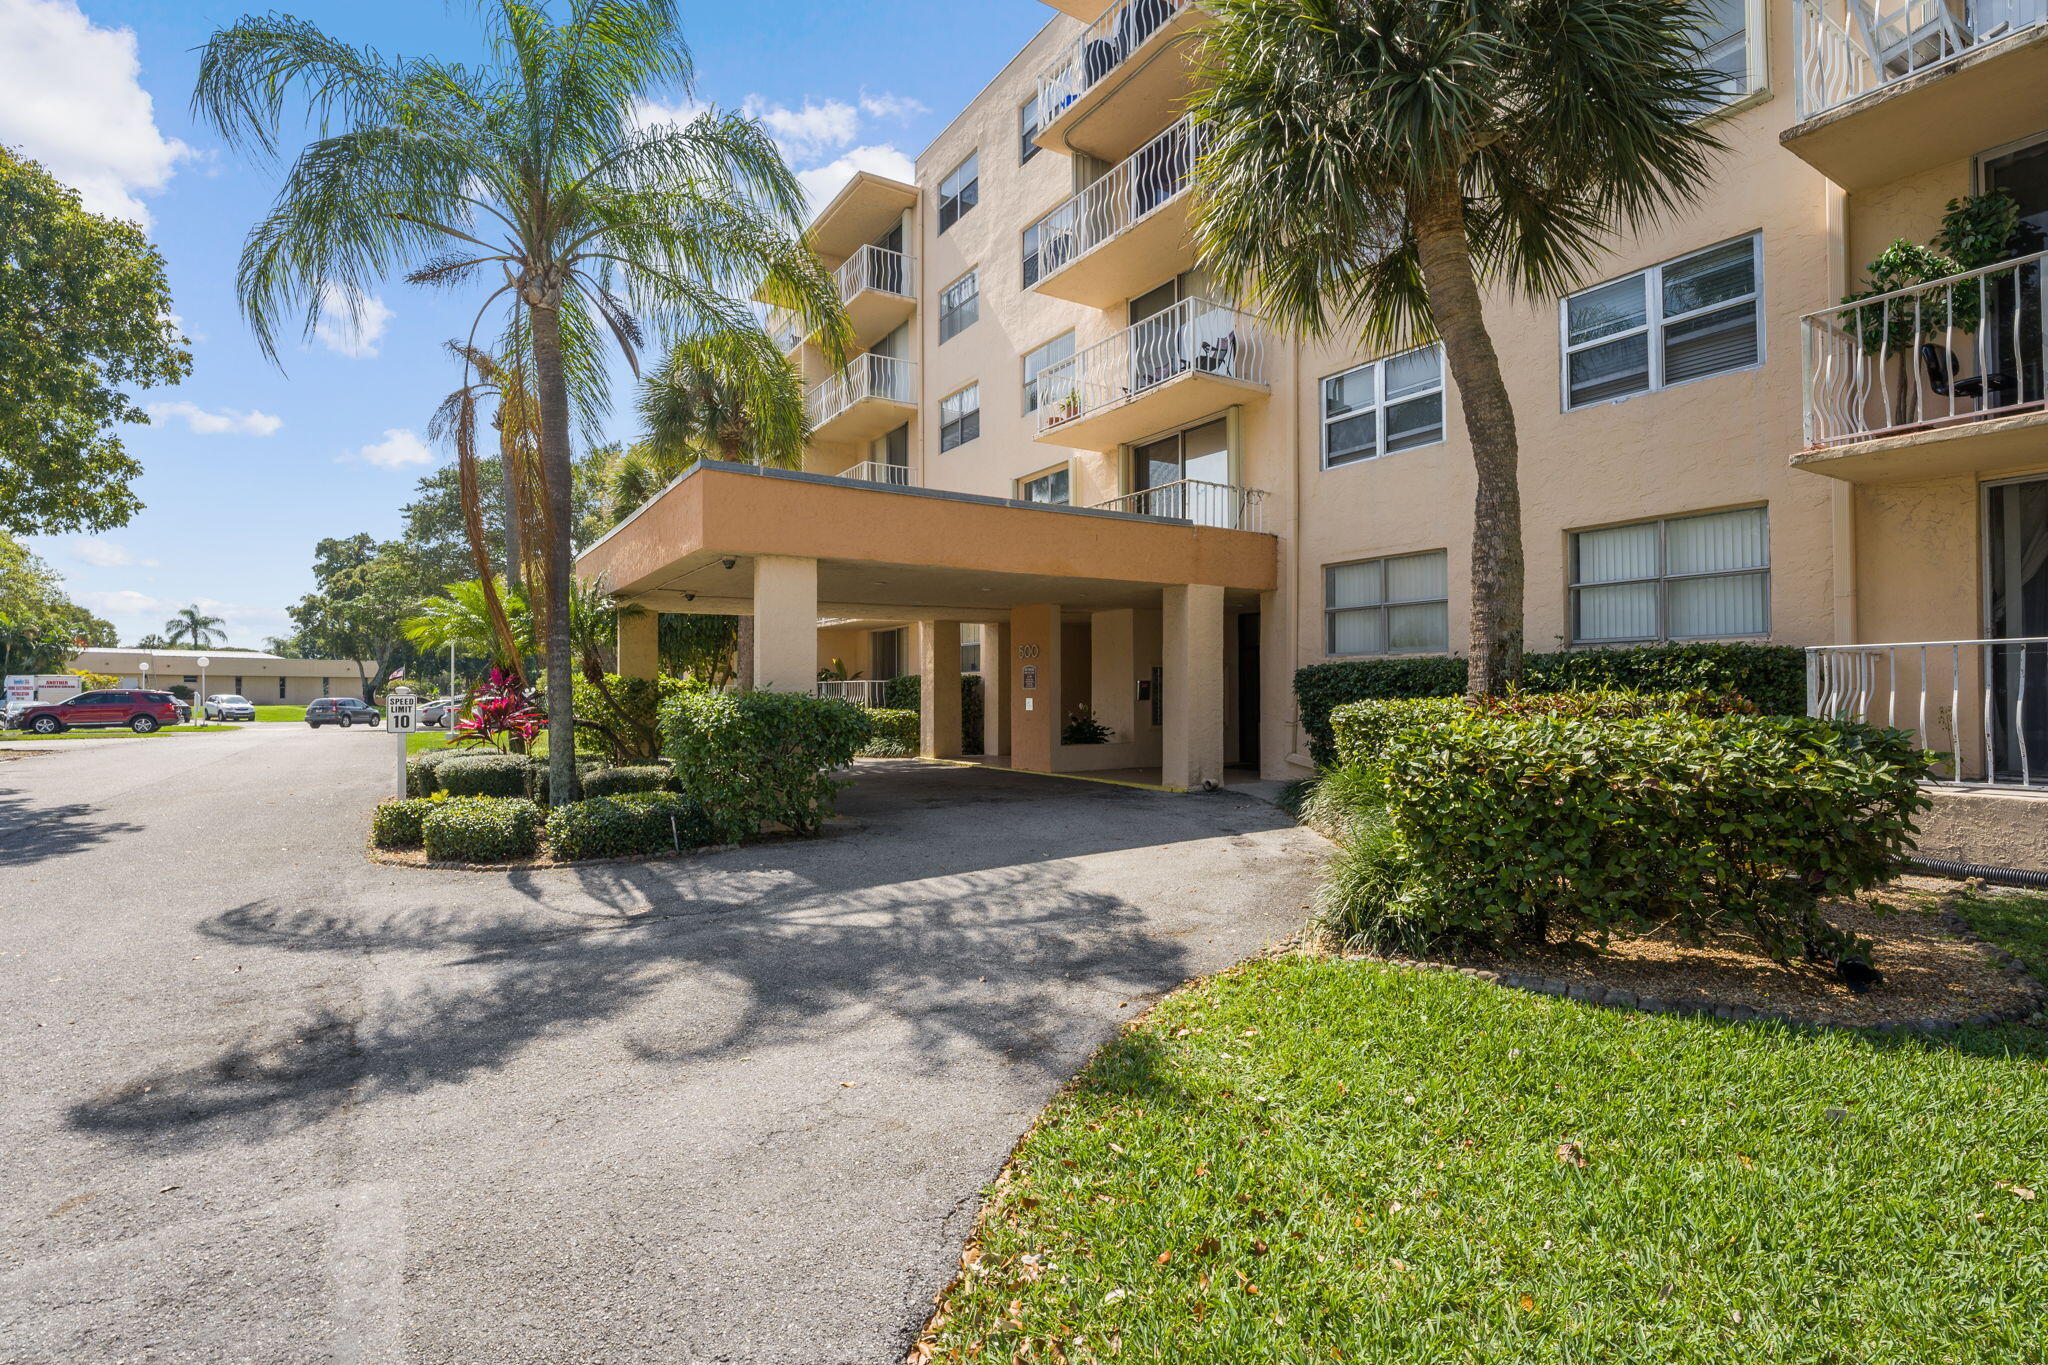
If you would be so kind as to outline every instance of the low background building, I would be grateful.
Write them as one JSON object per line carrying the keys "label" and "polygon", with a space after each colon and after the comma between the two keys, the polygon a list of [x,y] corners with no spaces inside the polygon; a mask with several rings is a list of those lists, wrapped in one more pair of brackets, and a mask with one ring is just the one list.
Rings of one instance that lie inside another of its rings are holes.
{"label": "low background building", "polygon": [[[66,666],[118,677],[120,686],[168,690],[177,685],[189,687],[197,698],[215,694],[240,694],[256,705],[303,704],[324,696],[361,696],[365,679],[376,676],[376,664],[346,660],[288,658],[263,652],[221,649],[198,653],[180,650],[95,648],[79,651]],[[196,661],[200,656],[210,660],[203,673]],[[149,662],[146,674],[138,665]]]}

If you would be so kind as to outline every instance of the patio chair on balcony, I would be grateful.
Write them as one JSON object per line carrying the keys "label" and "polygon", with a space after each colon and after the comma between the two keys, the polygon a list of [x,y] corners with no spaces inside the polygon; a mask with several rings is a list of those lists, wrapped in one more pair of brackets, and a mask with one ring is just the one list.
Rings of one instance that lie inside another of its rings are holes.
{"label": "patio chair on balcony", "polygon": [[1951,11],[1947,0],[1901,0],[1881,10],[1881,0],[1849,0],[1848,7],[1865,51],[1870,56],[1879,84],[1897,80],[1957,54],[1969,45],[1969,40]]}
{"label": "patio chair on balcony", "polygon": [[1921,357],[1927,370],[1930,386],[1937,395],[1944,398],[1965,398],[1974,401],[1981,412],[1987,405],[1987,396],[1991,401],[1987,406],[2002,407],[2008,398],[2019,390],[2017,378],[2000,371],[1965,377],[1959,376],[1960,364],[1954,352],[1945,347],[1929,343],[1920,347]]}

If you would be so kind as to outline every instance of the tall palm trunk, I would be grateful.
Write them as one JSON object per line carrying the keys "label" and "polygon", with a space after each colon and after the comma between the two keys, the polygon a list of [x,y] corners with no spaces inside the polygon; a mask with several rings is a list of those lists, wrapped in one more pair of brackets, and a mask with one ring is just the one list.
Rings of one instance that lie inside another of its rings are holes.
{"label": "tall palm trunk", "polygon": [[[569,606],[571,562],[571,484],[573,475],[570,449],[568,396],[562,362],[558,290],[533,291],[530,286],[527,299],[532,335],[541,432],[541,459],[547,511],[543,583],[539,588],[546,601],[545,673],[548,702],[549,784],[551,804],[561,805],[581,798],[576,778],[573,703],[573,667]],[[528,599],[539,600],[531,584]]]}
{"label": "tall palm trunk", "polygon": [[1518,479],[1519,446],[1514,417],[1495,348],[1487,330],[1472,260],[1461,192],[1454,183],[1414,197],[1410,212],[1427,299],[1459,394],[1477,476],[1471,557],[1468,693],[1474,696],[1498,695],[1518,682],[1523,668],[1525,575]]}

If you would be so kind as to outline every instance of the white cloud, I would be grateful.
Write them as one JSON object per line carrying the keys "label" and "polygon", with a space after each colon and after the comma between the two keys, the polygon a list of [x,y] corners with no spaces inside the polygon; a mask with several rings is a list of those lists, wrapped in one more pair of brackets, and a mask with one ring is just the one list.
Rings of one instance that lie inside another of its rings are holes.
{"label": "white cloud", "polygon": [[190,402],[173,401],[148,404],[149,416],[158,420],[182,419],[193,433],[203,435],[232,434],[265,437],[275,434],[283,425],[282,418],[255,410],[245,412],[226,408],[210,411]]}
{"label": "white cloud", "polygon": [[867,117],[905,122],[929,112],[929,108],[914,98],[895,95],[891,93],[872,94],[863,88],[859,97],[860,108]]}
{"label": "white cloud", "polygon": [[906,182],[913,180],[914,170],[912,159],[891,144],[855,147],[826,165],[800,171],[797,177],[806,193],[813,213],[820,209],[859,172],[863,171]]}
{"label": "white cloud", "polygon": [[0,0],[0,133],[0,144],[17,147],[79,192],[86,209],[149,224],[149,214],[138,196],[160,192],[192,148],[162,134],[155,124],[152,98],[140,85],[136,34],[131,29],[94,27],[74,0]]}
{"label": "white cloud", "polygon": [[394,313],[377,297],[343,285],[328,283],[322,287],[320,302],[321,315],[315,327],[315,336],[330,350],[351,358],[375,358],[379,352],[377,345]]}
{"label": "white cloud", "polygon": [[745,114],[759,119],[792,160],[810,160],[853,142],[860,130],[861,110],[843,101],[829,99],[821,103],[808,99],[797,109],[768,103],[757,96],[750,96],[743,106]]}
{"label": "white cloud", "polygon": [[643,129],[671,123],[678,124],[688,123],[711,109],[710,105],[690,100],[675,104],[666,104],[651,100],[639,99],[634,104],[628,119],[632,125]]}
{"label": "white cloud", "polygon": [[162,633],[165,622],[187,605],[195,605],[205,614],[222,618],[231,647],[255,648],[266,635],[282,633],[290,627],[289,615],[281,608],[230,602],[204,596],[169,599],[130,589],[107,591],[66,588],[70,598],[115,625],[123,641],[131,641],[149,633]]}
{"label": "white cloud", "polygon": [[73,557],[84,563],[97,567],[156,567],[159,561],[137,557],[126,547],[114,541],[93,537],[76,537],[71,541],[70,550]]}
{"label": "white cloud", "polygon": [[343,459],[358,460],[382,468],[395,470],[433,462],[432,453],[421,438],[410,429],[386,429],[383,441],[367,445]]}

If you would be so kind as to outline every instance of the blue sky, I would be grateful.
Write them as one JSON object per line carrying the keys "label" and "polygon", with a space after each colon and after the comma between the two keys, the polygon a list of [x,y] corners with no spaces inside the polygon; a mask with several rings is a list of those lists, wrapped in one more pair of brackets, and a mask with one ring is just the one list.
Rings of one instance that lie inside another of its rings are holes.
{"label": "blue sky", "polygon": [[[386,282],[367,303],[363,329],[336,324],[308,342],[284,346],[282,372],[257,352],[232,290],[245,231],[271,201],[279,172],[225,149],[187,114],[196,49],[213,30],[266,5],[187,0],[0,0],[0,142],[34,157],[85,195],[89,208],[142,219],[167,261],[176,311],[192,341],[194,372],[183,386],[141,394],[156,420],[124,434],[146,471],[136,486],[147,507],[126,527],[96,535],[39,537],[29,543],[66,577],[74,597],[119,626],[124,644],[157,629],[174,608],[194,600],[227,620],[233,644],[250,647],[288,628],[282,609],[309,589],[311,548],[319,538],[363,531],[390,537],[417,478],[447,457],[423,440],[430,412],[457,379],[439,347],[465,327],[477,300]],[[697,101],[750,108],[767,122],[814,193],[828,196],[856,167],[907,176],[910,159],[1053,13],[1041,0],[684,0],[686,30],[698,63]],[[388,52],[476,56],[473,21],[463,0],[301,0],[276,7]]]}

